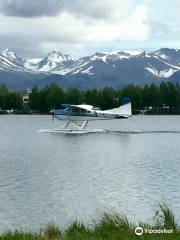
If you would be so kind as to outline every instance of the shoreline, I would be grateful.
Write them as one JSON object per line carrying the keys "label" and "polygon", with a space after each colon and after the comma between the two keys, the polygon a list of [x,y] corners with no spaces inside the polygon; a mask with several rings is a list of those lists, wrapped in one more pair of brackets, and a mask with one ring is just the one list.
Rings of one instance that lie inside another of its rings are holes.
{"label": "shoreline", "polygon": [[[131,116],[169,116],[167,115],[175,116],[179,116],[180,114],[180,112],[176,113],[178,112],[171,112],[167,113],[163,112],[150,112],[142,113],[138,112],[135,110],[134,112],[133,110],[133,115]],[[0,110],[0,115],[51,115],[51,113],[45,112],[32,112],[16,111],[16,110],[13,112],[9,112],[6,110]]]}
{"label": "shoreline", "polygon": [[176,219],[172,211],[166,203],[159,203],[154,213],[153,219],[153,224],[151,224],[140,222],[136,224],[129,221],[125,214],[113,213],[114,212],[106,213],[107,212],[102,213],[100,219],[92,222],[94,223],[88,227],[83,224],[77,220],[73,222],[70,226],[63,230],[60,227],[53,223],[48,224],[36,231],[32,230],[25,232],[27,231],[18,230],[2,232],[0,234],[0,239],[3,240],[54,240],[121,240],[126,240],[140,239],[155,240],[159,239],[164,240],[170,239],[172,240],[176,240],[180,239],[180,226],[178,226]]}

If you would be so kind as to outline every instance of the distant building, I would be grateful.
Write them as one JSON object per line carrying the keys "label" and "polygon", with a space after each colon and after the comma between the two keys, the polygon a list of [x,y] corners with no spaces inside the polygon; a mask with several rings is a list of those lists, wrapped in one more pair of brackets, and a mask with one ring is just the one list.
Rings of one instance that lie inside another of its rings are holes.
{"label": "distant building", "polygon": [[28,104],[29,102],[29,94],[31,93],[31,89],[25,89],[23,92],[22,98],[23,102],[23,104]]}

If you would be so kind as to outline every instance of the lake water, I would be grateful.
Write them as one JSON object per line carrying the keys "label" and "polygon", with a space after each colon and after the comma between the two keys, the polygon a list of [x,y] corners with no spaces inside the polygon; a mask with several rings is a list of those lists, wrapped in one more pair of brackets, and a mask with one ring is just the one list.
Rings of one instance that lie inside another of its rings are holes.
{"label": "lake water", "polygon": [[38,129],[55,128],[59,125],[56,120],[53,124],[50,116],[9,116],[0,116],[0,230],[10,228],[35,229],[49,222],[53,221],[61,226],[65,227],[77,218],[87,223],[99,216],[100,212],[105,210],[122,211],[133,221],[151,219],[157,202],[166,201],[172,208],[178,217],[180,217],[180,207],[179,203],[180,195],[180,116],[135,116],[127,120],[119,120],[90,123],[89,128],[103,128],[112,130],[112,132],[80,135],[67,135],[51,133],[38,133]]}

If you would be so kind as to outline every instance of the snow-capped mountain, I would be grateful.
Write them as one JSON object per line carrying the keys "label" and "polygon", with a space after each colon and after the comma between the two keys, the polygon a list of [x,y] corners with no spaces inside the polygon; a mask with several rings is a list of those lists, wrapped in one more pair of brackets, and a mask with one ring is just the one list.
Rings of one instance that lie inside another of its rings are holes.
{"label": "snow-capped mountain", "polygon": [[59,51],[53,51],[51,52],[38,63],[37,67],[37,71],[46,72],[50,72],[48,71],[52,72],[57,70],[60,66],[61,69],[61,65],[66,62],[71,61],[71,59],[69,55],[65,55],[63,54]]}
{"label": "snow-capped mountain", "polygon": [[24,66],[24,64],[25,60],[22,58],[18,56],[12,51],[8,50],[10,49],[7,49],[3,50],[0,54],[0,70],[12,70],[19,71],[23,70]]}
{"label": "snow-capped mountain", "polygon": [[[124,51],[126,52],[118,52],[100,53],[96,53],[90,56],[83,57],[78,59],[74,59],[72,58],[68,55],[63,55],[59,52],[57,53],[53,52],[47,55],[39,64],[37,71],[48,72],[64,75],[69,74],[76,74],[80,73],[85,74],[90,74],[88,75],[94,74],[92,71],[95,63],[99,62],[108,63],[108,64],[112,61],[117,60],[128,59],[132,56],[135,56],[141,53],[136,51],[132,52]],[[58,57],[57,56],[58,53]]]}
{"label": "snow-capped mountain", "polygon": [[23,73],[23,81],[27,78],[29,82],[25,82],[27,86],[30,87],[34,84],[41,86],[54,82],[58,83],[63,87],[72,86],[82,88],[104,87],[106,86],[121,87],[130,83],[141,84],[152,83],[150,82],[158,83],[164,80],[168,81],[171,80],[176,82],[180,81],[179,77],[180,75],[180,50],[165,48],[158,49],[160,50],[150,52],[128,51],[117,51],[101,53],[96,53],[90,56],[87,56],[76,59],[71,58],[69,55],[64,54],[59,51],[53,51],[43,58],[39,59],[25,59],[18,56],[13,52],[7,49],[6,49],[0,53],[0,83],[6,83],[7,85],[11,85],[5,76],[7,74],[10,80],[13,73],[14,85],[16,81],[16,75],[18,72],[18,79],[20,79]]}
{"label": "snow-capped mountain", "polygon": [[157,67],[153,66],[151,68],[150,64],[149,67],[147,70],[156,76],[161,77],[168,78],[176,72],[180,70],[180,50],[174,49],[163,48],[161,49],[151,53],[150,56],[157,59],[161,64],[160,65],[162,66],[155,68]]}
{"label": "snow-capped mountain", "polygon": [[25,69],[29,69],[31,71],[37,71],[38,66],[39,62],[43,59],[39,58],[34,58],[30,59],[26,59],[24,62],[24,67]]}
{"label": "snow-capped mountain", "polygon": [[[174,73],[180,69],[180,51],[172,49],[162,49],[150,53],[134,51],[127,51],[100,53],[96,53],[90,56],[85,57],[77,59],[73,59],[68,55],[64,55],[60,52],[54,51],[50,53],[37,64],[34,70],[48,73],[52,73],[64,75],[69,74],[87,74],[92,75],[97,73],[100,71],[106,72],[106,69],[110,70],[110,67],[114,73],[114,69],[119,70],[120,65],[124,64],[129,62],[136,63],[145,69],[149,73],[156,77],[163,78],[169,78]],[[107,68],[107,64],[110,66]]]}

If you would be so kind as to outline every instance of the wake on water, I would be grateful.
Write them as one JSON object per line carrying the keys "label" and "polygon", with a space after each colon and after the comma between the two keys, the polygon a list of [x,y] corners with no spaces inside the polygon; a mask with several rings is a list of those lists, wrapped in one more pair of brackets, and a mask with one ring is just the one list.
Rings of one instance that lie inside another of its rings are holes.
{"label": "wake on water", "polygon": [[117,130],[99,129],[87,129],[83,130],[65,129],[59,129],[55,128],[57,129],[42,129],[38,130],[38,133],[52,133],[69,134],[82,134],[99,133],[111,133],[128,134],[153,134],[162,133],[176,134],[180,134],[180,131],[172,130],[162,130],[144,131],[123,131]]}
{"label": "wake on water", "polygon": [[69,134],[82,134],[99,133],[106,133],[111,134],[109,133],[127,134],[180,134],[180,130],[147,130],[142,126],[141,126],[140,122],[136,121],[137,120],[133,118],[129,118],[132,123],[132,124],[137,126],[138,130],[132,131],[115,130],[105,129],[71,129],[65,128],[67,129],[61,128],[41,129],[37,132],[40,133],[52,133]]}
{"label": "wake on water", "polygon": [[107,131],[104,129],[41,129],[37,132],[42,133],[53,133],[68,134],[82,134],[97,133],[103,133]]}

